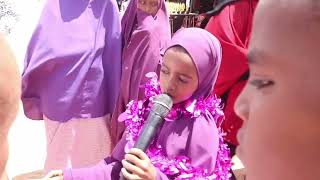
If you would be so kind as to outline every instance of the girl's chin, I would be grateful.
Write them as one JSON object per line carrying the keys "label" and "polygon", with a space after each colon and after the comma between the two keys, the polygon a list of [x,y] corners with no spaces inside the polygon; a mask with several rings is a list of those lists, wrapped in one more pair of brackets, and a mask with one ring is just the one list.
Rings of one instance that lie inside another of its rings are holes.
{"label": "girl's chin", "polygon": [[173,101],[173,103],[174,105],[179,104],[184,101],[178,100],[174,97],[171,97]]}
{"label": "girl's chin", "polygon": [[188,102],[187,100],[189,99],[185,100],[178,100],[173,97],[171,97],[173,101],[174,106],[175,105],[182,104],[184,104]]}

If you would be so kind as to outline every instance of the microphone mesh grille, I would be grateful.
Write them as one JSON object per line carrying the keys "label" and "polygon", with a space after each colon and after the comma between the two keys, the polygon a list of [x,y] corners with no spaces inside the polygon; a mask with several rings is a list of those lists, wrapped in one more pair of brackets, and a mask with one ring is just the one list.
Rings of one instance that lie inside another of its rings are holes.
{"label": "microphone mesh grille", "polygon": [[166,94],[161,94],[157,96],[156,96],[154,100],[154,105],[153,103],[152,111],[157,113],[163,118],[169,113],[173,105],[173,101],[172,101],[171,97]]}

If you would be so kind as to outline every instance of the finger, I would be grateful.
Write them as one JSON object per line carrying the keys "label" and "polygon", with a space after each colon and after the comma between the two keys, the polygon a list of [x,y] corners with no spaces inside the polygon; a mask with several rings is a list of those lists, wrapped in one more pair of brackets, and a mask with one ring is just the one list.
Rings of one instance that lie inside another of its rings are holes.
{"label": "finger", "polygon": [[131,150],[130,148],[129,154],[131,154],[136,155],[139,159],[144,160],[149,160],[149,157],[141,150],[136,148],[132,148]]}
{"label": "finger", "polygon": [[140,168],[134,164],[134,165],[130,163],[125,160],[123,160],[122,163],[123,166],[126,170],[127,171],[131,172],[131,174],[134,174],[138,176],[143,177],[145,176],[145,171]]}
{"label": "finger", "polygon": [[151,160],[150,162],[149,157],[148,160],[144,160],[138,159],[140,158],[135,155],[131,154],[126,154],[125,157],[126,160],[130,162],[144,171],[148,171],[151,164]]}
{"label": "finger", "polygon": [[63,180],[63,177],[61,176],[57,177],[50,178],[50,180]]}
{"label": "finger", "polygon": [[52,177],[47,177],[40,179],[43,180],[63,180],[63,176],[56,176]]}
{"label": "finger", "polygon": [[133,164],[137,166],[139,165],[139,167],[140,167],[144,160],[138,159],[140,158],[135,155],[131,154],[126,154],[124,157],[124,159]]}
{"label": "finger", "polygon": [[134,174],[129,173],[125,168],[122,168],[121,171],[122,175],[128,180],[140,180],[143,179]]}
{"label": "finger", "polygon": [[48,179],[48,178],[52,178],[58,176],[62,176],[63,172],[62,170],[52,170],[54,171],[51,171],[44,177]]}

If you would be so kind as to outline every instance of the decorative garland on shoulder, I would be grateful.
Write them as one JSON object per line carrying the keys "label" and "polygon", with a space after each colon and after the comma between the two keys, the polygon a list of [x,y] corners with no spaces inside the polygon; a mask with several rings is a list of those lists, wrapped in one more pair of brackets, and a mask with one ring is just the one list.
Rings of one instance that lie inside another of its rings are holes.
{"label": "decorative garland on shoulder", "polygon": [[[187,108],[176,107],[172,109],[168,116],[173,117],[180,113],[189,115],[191,118],[203,115],[215,120],[219,131],[219,146],[215,169],[213,175],[206,170],[192,166],[190,158],[183,156],[178,156],[173,159],[170,159],[164,155],[162,147],[158,146],[153,143],[150,145],[146,153],[155,167],[172,179],[180,180],[191,179],[216,180],[226,180],[230,178],[231,161],[230,156],[230,151],[223,139],[224,133],[222,132],[221,125],[224,115],[220,107],[221,101],[214,96],[212,96],[206,99],[200,99],[191,103]],[[132,148],[137,139],[146,119],[145,114],[150,111],[152,102],[153,97],[161,93],[160,87],[156,73],[148,73],[146,76],[151,79],[145,84],[145,95],[147,99],[146,101],[132,101],[128,104],[124,119],[120,117],[126,126],[126,138],[128,142],[126,146],[126,150]]]}

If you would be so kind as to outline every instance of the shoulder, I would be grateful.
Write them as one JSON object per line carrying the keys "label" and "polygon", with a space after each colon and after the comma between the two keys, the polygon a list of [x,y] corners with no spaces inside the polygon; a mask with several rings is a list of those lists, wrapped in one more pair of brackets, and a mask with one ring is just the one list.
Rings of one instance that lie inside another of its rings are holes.
{"label": "shoulder", "polygon": [[[190,138],[190,147],[192,151],[201,152],[202,152],[202,156],[208,156],[208,160],[211,159],[211,156],[215,157],[216,155],[219,144],[219,132],[215,122],[211,121],[209,121],[203,116],[198,116],[194,121],[192,132]],[[196,154],[192,153],[190,154],[194,157],[199,157],[199,154],[195,153]]]}
{"label": "shoulder", "polygon": [[[147,46],[150,48],[159,48],[161,39],[160,41],[159,35],[155,28],[151,27],[144,28],[142,27],[138,29],[137,29],[132,33],[131,40],[132,42],[136,42],[140,45]],[[135,48],[137,47],[133,47],[131,48]],[[160,52],[155,52],[158,53]]]}
{"label": "shoulder", "polygon": [[206,139],[217,139],[218,137],[219,132],[215,121],[206,117],[201,115],[201,116],[194,118],[193,126],[193,130],[192,130],[195,134],[197,136],[202,137]]}

